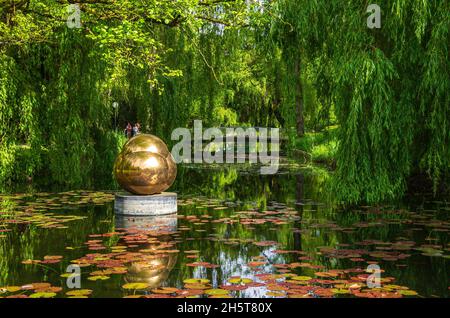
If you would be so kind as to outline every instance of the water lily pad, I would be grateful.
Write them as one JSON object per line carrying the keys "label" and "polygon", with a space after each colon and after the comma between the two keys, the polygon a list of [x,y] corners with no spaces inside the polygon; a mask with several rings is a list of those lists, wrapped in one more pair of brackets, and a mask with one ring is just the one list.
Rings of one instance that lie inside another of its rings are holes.
{"label": "water lily pad", "polygon": [[93,281],[102,280],[106,280],[110,278],[109,276],[104,276],[101,275],[97,276],[91,276],[86,279]]}
{"label": "water lily pad", "polygon": [[17,286],[7,286],[5,287],[0,287],[0,291],[9,292],[11,293],[14,292],[21,290],[21,287]]}
{"label": "water lily pad", "polygon": [[335,294],[350,294],[350,291],[348,289],[340,288],[334,288],[330,290]]}
{"label": "water lily pad", "polygon": [[38,292],[42,292],[53,293],[57,293],[62,291],[62,289],[61,287],[51,286],[50,287],[38,288],[37,288],[33,291]]}
{"label": "water lily pad", "polygon": [[411,290],[401,290],[397,292],[400,294],[406,296],[415,296],[419,294],[415,291]]}
{"label": "water lily pad", "polygon": [[204,294],[204,290],[200,289],[197,290],[193,289],[189,289],[185,290],[180,290],[177,294],[181,296],[182,297],[192,297],[202,295]]}
{"label": "water lily pad", "polygon": [[44,256],[44,260],[59,260],[63,258],[63,256],[57,255],[46,255],[48,256]]}
{"label": "water lily pad", "polygon": [[250,287],[247,285],[234,284],[232,285],[221,285],[220,288],[223,289],[231,291],[239,291],[244,290]]}
{"label": "water lily pad", "polygon": [[63,278],[73,277],[80,276],[80,274],[78,273],[64,273],[59,276]]}
{"label": "water lily pad", "polygon": [[228,291],[227,290],[219,289],[208,289],[207,291],[206,289],[204,293],[208,295],[216,295],[214,296],[221,295],[227,295],[228,293]]}
{"label": "water lily pad", "polygon": [[38,293],[34,293],[29,296],[31,298],[52,298],[52,297],[56,296],[56,293],[52,292],[36,292]]}
{"label": "water lily pad", "polygon": [[147,283],[128,283],[124,285],[121,287],[128,290],[136,290],[147,289],[150,285]]}
{"label": "water lily pad", "polygon": [[258,267],[262,266],[266,264],[265,262],[257,261],[251,261],[253,262],[249,262],[247,265],[250,267]]}
{"label": "water lily pad", "polygon": [[185,287],[187,289],[200,290],[204,290],[210,288],[210,285],[200,284],[185,284],[184,288]]}
{"label": "water lily pad", "polygon": [[233,278],[227,279],[229,280],[227,281],[233,284],[247,284],[253,282],[253,280],[248,278],[244,278],[237,277]]}
{"label": "water lily pad", "polygon": [[207,284],[211,281],[208,279],[200,279],[193,278],[189,279],[185,279],[183,282],[186,284]]}
{"label": "water lily pad", "polygon": [[333,272],[317,272],[316,271],[315,276],[320,277],[337,277],[338,275],[337,273]]}
{"label": "water lily pad", "polygon": [[291,278],[292,280],[301,281],[307,281],[312,280],[312,277],[306,276],[295,276]]}
{"label": "water lily pad", "polygon": [[91,294],[92,292],[92,290],[88,289],[77,289],[73,290],[66,292],[66,295],[71,296],[86,296]]}
{"label": "water lily pad", "polygon": [[154,289],[150,291],[153,293],[160,294],[171,294],[176,293],[180,290],[178,288],[166,287],[162,287],[158,289]]}

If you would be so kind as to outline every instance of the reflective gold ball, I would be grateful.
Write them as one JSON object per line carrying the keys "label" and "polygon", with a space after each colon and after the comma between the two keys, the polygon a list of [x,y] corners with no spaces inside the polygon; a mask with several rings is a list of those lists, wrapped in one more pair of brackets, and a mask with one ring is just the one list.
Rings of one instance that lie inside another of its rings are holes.
{"label": "reflective gold ball", "polygon": [[128,141],[124,146],[121,152],[116,159],[114,167],[114,174],[117,181],[122,188],[134,194],[143,195],[147,195],[161,193],[170,187],[174,182],[177,172],[176,164],[165,143],[159,138],[153,135],[147,134],[139,134]]}
{"label": "reflective gold ball", "polygon": [[167,279],[177,260],[177,253],[169,253],[161,254],[161,250],[157,248],[159,244],[154,247],[152,246],[146,246],[145,250],[153,250],[155,254],[148,254],[144,255],[142,260],[133,262],[127,266],[127,273],[124,279],[128,282],[144,282],[150,284],[149,288],[154,289],[160,287],[165,280]]}

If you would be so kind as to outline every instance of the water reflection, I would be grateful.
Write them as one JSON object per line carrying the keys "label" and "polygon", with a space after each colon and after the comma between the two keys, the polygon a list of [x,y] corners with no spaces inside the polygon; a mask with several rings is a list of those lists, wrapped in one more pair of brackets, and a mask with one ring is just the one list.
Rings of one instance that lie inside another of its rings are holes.
{"label": "water reflection", "polygon": [[178,253],[176,250],[168,250],[164,248],[172,246],[172,239],[170,235],[177,231],[177,214],[151,217],[132,217],[116,216],[115,222],[116,226],[116,230],[124,230],[130,233],[143,233],[151,235],[155,235],[154,239],[149,239],[149,244],[140,245],[141,251],[145,251],[145,255],[144,260],[140,260],[135,262],[131,262],[127,267],[128,271],[124,278],[126,283],[147,283],[151,289],[160,287],[167,278],[177,261]]}
{"label": "water reflection", "polygon": [[[448,213],[450,206],[447,200],[439,200],[422,195],[405,203],[397,202],[394,206],[356,207],[352,209],[343,209],[330,203],[325,198],[327,179],[324,175],[307,171],[264,176],[228,167],[222,169],[181,167],[179,177],[171,191],[178,192],[179,215],[152,217],[113,216],[114,191],[75,191],[60,193],[48,193],[0,195],[0,286],[20,286],[34,282],[48,282],[56,286],[65,286],[61,278],[65,268],[75,260],[87,260],[92,265],[84,270],[81,286],[94,291],[91,297],[121,297],[136,292],[123,288],[124,283],[145,282],[150,288],[135,293],[151,296],[152,290],[160,287],[184,289],[186,279],[199,278],[208,279],[212,288],[229,287],[231,277],[250,279],[259,284],[240,291],[231,291],[233,297],[268,297],[277,282],[263,275],[291,274],[312,277],[316,283],[321,272],[346,270],[356,276],[371,263],[378,263],[383,270],[383,278],[395,277],[394,286],[406,286],[421,296],[434,297],[448,297],[450,246],[448,235],[450,228]],[[99,270],[115,270],[119,265],[127,268],[127,274],[109,274],[109,279],[92,281],[87,278]],[[63,257],[60,263],[50,262],[59,255]],[[21,263],[27,260],[36,260],[41,263]],[[56,297],[65,297],[64,290]]]}
{"label": "water reflection", "polygon": [[177,231],[177,213],[174,214],[158,216],[127,216],[115,215],[115,221],[116,229],[133,230],[141,230],[150,232],[167,232],[168,234],[173,233]]}

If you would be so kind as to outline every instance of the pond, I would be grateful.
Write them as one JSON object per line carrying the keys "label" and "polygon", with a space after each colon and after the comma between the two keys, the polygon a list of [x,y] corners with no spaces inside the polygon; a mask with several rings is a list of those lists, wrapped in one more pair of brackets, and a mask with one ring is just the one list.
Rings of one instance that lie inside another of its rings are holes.
{"label": "pond", "polygon": [[0,297],[293,297],[449,297],[450,243],[448,239],[450,203],[445,200],[437,200],[426,194],[417,194],[395,204],[382,206],[362,206],[348,210],[331,203],[327,189],[327,173],[313,169],[290,170],[284,167],[274,176],[258,176],[253,169],[237,169],[231,166],[202,168],[185,165],[179,167],[179,174],[172,190],[178,193],[178,215],[153,218],[116,217],[113,210],[114,190],[16,193],[0,195]]}

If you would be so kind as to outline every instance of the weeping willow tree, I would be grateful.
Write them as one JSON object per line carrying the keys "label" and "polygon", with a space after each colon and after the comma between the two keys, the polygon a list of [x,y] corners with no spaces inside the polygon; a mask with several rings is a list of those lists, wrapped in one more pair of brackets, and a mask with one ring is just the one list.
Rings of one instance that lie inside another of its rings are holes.
{"label": "weeping willow tree", "polygon": [[[337,197],[346,202],[375,202],[399,197],[407,190],[407,179],[416,174],[427,174],[435,191],[448,174],[450,161],[449,138],[449,111],[450,73],[448,53],[450,9],[448,1],[377,1],[381,9],[381,28],[367,28],[367,1],[311,0],[244,1],[214,0],[80,1],[81,28],[68,28],[66,23],[68,16],[66,0],[11,0],[0,2],[0,185],[38,177],[51,183],[76,187],[86,186],[111,179],[112,162],[123,140],[115,119],[141,121],[145,131],[157,134],[168,140],[174,127],[189,127],[194,119],[202,119],[207,126],[249,125],[294,128],[296,136],[325,127],[332,118],[336,118],[339,134],[334,181]],[[113,101],[120,105],[119,110],[113,109]]]}
{"label": "weeping willow tree", "polygon": [[313,70],[315,86],[319,96],[335,110],[339,125],[339,144],[337,156],[337,169],[334,177],[337,196],[346,202],[374,202],[398,197],[406,191],[408,177],[417,173],[426,173],[433,182],[434,190],[447,174],[450,166],[449,130],[450,110],[449,104],[450,88],[449,50],[450,6],[449,1],[378,1],[381,11],[382,28],[367,28],[367,1],[277,1],[278,18],[272,26],[285,41],[283,49],[295,50],[293,55]]}
{"label": "weeping willow tree", "polygon": [[[244,17],[245,1],[175,1],[97,0],[80,1],[80,27],[69,28],[67,22],[77,10],[67,11],[70,1],[34,0],[0,2],[0,183],[8,187],[13,183],[37,177],[47,183],[75,187],[89,186],[103,180],[111,180],[112,162],[123,140],[122,134],[114,132],[115,110],[112,105],[115,100],[127,106],[150,126],[172,122],[171,115],[181,113],[163,109],[157,118],[158,109],[150,103],[152,96],[159,96],[164,88],[161,79],[167,80],[181,75],[180,71],[165,64],[163,56],[171,50],[162,39],[167,29],[183,27],[187,30],[195,30],[212,20],[227,25],[239,25]],[[171,94],[168,86],[166,94]]]}
{"label": "weeping willow tree", "polygon": [[[118,150],[114,140],[105,145],[97,143],[111,135],[106,129],[109,125],[110,111],[106,98],[105,89],[101,84],[107,80],[104,75],[108,72],[106,65],[89,54],[89,46],[80,34],[63,30],[48,39],[50,43],[36,44],[20,47],[8,47],[1,58],[4,65],[2,77],[7,86],[3,86],[0,101],[2,116],[2,138],[3,153],[13,152],[10,158],[18,163],[2,161],[2,165],[12,168],[1,177],[14,181],[23,177],[20,172],[32,177],[36,170],[57,185],[67,183],[78,186],[89,186],[92,174],[96,167],[105,158],[96,158],[95,153],[103,147]],[[22,160],[21,156],[27,156],[30,160]]]}
{"label": "weeping willow tree", "polygon": [[280,115],[274,110],[271,78],[266,69],[264,64],[260,62],[261,54],[255,54],[255,42],[254,31],[247,26],[236,28],[229,28],[221,24],[216,23],[202,26],[200,32],[184,29],[165,29],[160,38],[171,50],[165,57],[164,62],[171,67],[179,69],[182,75],[178,77],[158,77],[158,82],[164,86],[163,94],[153,89],[149,103],[153,106],[144,108],[151,111],[144,118],[157,133],[170,136],[170,132],[176,127],[190,127],[195,119],[202,119],[205,126],[232,126],[241,125],[264,126],[280,126]]}

